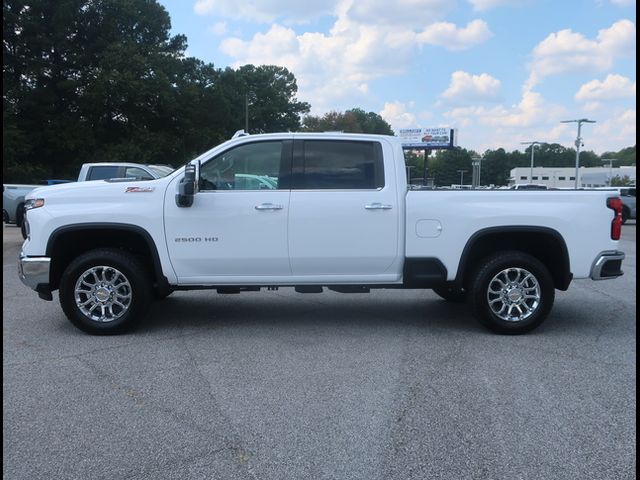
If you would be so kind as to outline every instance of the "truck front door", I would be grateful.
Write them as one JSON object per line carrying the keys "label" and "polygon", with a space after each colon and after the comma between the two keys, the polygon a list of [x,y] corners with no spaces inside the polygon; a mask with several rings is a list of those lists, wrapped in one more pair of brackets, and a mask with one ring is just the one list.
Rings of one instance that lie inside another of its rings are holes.
{"label": "truck front door", "polygon": [[[165,204],[165,232],[171,262],[180,284],[236,284],[245,282],[251,277],[281,277],[290,275],[287,241],[287,222],[290,192],[284,180],[291,172],[291,141],[275,140],[242,143],[203,162],[200,169],[200,190],[194,197],[193,205],[188,208],[178,208],[168,194]],[[168,192],[176,190],[172,184]]]}

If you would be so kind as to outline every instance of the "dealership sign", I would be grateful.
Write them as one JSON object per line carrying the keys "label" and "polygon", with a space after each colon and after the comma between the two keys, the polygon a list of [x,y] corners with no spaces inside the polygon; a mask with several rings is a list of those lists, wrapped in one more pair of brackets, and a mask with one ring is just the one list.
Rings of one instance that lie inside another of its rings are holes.
{"label": "dealership sign", "polygon": [[439,128],[418,128],[400,129],[397,136],[399,137],[404,148],[431,149],[450,149],[457,145],[455,130],[450,128],[441,127]]}

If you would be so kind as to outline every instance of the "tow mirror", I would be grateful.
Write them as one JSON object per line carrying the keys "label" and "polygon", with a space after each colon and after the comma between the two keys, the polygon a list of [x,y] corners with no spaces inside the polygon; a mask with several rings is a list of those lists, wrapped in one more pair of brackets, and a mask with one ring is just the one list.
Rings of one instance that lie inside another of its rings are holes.
{"label": "tow mirror", "polygon": [[190,163],[185,166],[185,173],[183,178],[178,185],[178,192],[176,195],[176,203],[178,207],[191,207],[193,203],[195,193],[197,192],[197,165]]}

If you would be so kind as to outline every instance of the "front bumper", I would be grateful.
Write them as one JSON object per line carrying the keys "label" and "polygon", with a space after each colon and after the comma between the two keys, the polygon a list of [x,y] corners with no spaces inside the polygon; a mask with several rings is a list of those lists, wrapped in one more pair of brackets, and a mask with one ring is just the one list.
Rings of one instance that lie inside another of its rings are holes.
{"label": "front bumper", "polygon": [[19,258],[19,275],[22,282],[29,287],[39,292],[44,288],[48,288],[50,280],[50,265],[51,259],[48,257],[28,257],[23,253],[21,251]]}
{"label": "front bumper", "polygon": [[592,265],[590,277],[593,280],[603,280],[616,278],[624,274],[621,268],[621,264],[625,257],[625,253],[618,251],[604,251],[597,256]]}

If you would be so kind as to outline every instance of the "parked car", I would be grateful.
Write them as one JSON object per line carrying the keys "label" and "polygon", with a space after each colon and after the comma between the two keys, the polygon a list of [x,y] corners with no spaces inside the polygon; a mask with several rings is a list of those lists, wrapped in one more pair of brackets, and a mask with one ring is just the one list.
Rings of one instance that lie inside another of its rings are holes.
{"label": "parked car", "polygon": [[547,185],[541,184],[516,184],[512,186],[509,188],[512,190],[548,190],[548,189]]}
{"label": "parked car", "polygon": [[[73,180],[50,179],[44,180],[35,185],[31,184],[3,184],[3,221],[7,224],[14,224],[18,227],[22,228],[24,212],[24,201],[25,195],[36,188],[43,186],[60,184],[73,182]],[[25,232],[23,231],[23,237],[25,237]]]}
{"label": "parked car", "polygon": [[[87,163],[82,165],[77,182],[118,178],[129,178],[133,180],[151,180],[163,177],[174,171],[173,167],[165,165],[154,165],[120,162],[104,162],[100,163]],[[5,223],[12,224],[22,228],[24,212],[25,195],[35,189],[43,185],[55,185],[72,182],[74,180],[60,180],[54,179],[44,181],[37,185],[3,185],[3,218]],[[22,234],[25,239],[26,233],[23,228]]]}
{"label": "parked car", "polygon": [[612,190],[618,192],[623,204],[622,219],[624,224],[630,219],[636,220],[636,185],[630,185],[628,186],[600,187],[599,190]]}
{"label": "parked car", "polygon": [[77,181],[82,181],[101,180],[117,178],[127,178],[143,180],[151,180],[163,177],[174,171],[173,167],[165,165],[155,165],[131,163],[113,162],[103,162],[99,163],[86,163],[82,165]]}

